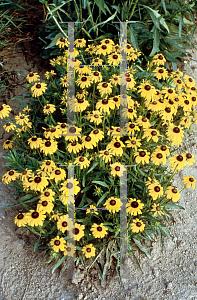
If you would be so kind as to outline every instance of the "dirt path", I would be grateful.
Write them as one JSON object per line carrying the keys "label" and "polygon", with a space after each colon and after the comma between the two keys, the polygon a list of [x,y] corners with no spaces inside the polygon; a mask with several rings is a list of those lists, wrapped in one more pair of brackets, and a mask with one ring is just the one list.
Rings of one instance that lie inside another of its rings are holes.
{"label": "dirt path", "polygon": [[[1,238],[0,249],[0,300],[79,300],[77,299],[112,300],[193,300],[197,299],[197,259],[196,255],[197,243],[197,217],[196,202],[197,194],[192,188],[184,190],[178,203],[186,209],[184,210],[173,211],[174,220],[174,224],[168,228],[171,234],[172,238],[164,238],[164,250],[161,254],[159,241],[155,242],[152,251],[152,261],[142,254],[139,257],[143,273],[139,271],[133,261],[129,260],[129,264],[130,276],[122,288],[119,287],[118,278],[115,277],[108,281],[107,287],[101,287],[95,270],[93,268],[89,277],[85,277],[83,271],[79,271],[78,276],[70,283],[66,282],[65,277],[59,278],[57,269],[52,276],[50,266],[39,263],[44,260],[40,252],[32,253],[33,245],[37,239],[28,231],[24,232],[23,229],[18,229],[14,222],[14,218],[20,207],[0,210],[0,234]],[[25,83],[23,83],[26,76],[30,71],[39,72],[44,69],[37,63],[28,61],[24,54],[17,47],[15,53],[1,52],[0,57],[5,54],[8,59],[4,69],[17,71],[22,75],[17,75],[19,81],[17,87],[13,88],[11,97],[27,92]],[[186,150],[194,155],[196,162],[192,167],[186,168],[177,175],[175,179],[175,184],[180,190],[182,187],[181,178],[186,175],[193,175],[196,179],[197,157],[197,135],[192,135],[183,143],[182,150]],[[192,57],[188,57],[188,62],[185,66],[185,73],[192,76],[197,84],[197,50],[191,50]],[[1,205],[5,205],[13,203],[16,201],[11,194],[11,190],[0,182]],[[2,157],[8,151],[2,150],[2,143],[9,137],[8,133],[4,133],[2,127],[4,123],[0,119],[0,160],[1,166],[7,161]],[[12,105],[15,115],[20,110],[19,106],[19,100],[12,102],[7,99],[7,104]],[[7,171],[5,167],[1,167],[0,172],[0,177]],[[197,124],[194,129],[197,133]],[[196,35],[196,45],[197,43],[197,33]]]}

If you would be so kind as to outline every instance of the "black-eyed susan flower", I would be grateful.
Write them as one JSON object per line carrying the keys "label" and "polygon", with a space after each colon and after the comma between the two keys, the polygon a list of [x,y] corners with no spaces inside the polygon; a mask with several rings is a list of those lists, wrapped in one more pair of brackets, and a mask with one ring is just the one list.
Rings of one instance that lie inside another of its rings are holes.
{"label": "black-eyed susan flower", "polygon": [[112,158],[113,155],[111,151],[105,150],[101,151],[99,151],[99,158],[103,158],[101,159],[104,160],[105,163],[111,162]]}
{"label": "black-eyed susan flower", "polygon": [[155,67],[157,68],[153,71],[154,75],[153,76],[157,78],[159,80],[163,79],[164,81],[167,77],[168,79],[168,73],[166,69],[162,67]]}
{"label": "black-eyed susan flower", "polygon": [[120,53],[120,45],[118,44],[112,46],[112,51],[115,52],[115,51],[119,53]]}
{"label": "black-eyed susan flower", "polygon": [[157,214],[160,216],[165,214],[163,213],[162,208],[159,204],[154,203],[152,206],[151,212],[152,210],[154,212],[154,216],[157,216]]}
{"label": "black-eyed susan flower", "polygon": [[64,251],[65,247],[65,241],[63,237],[56,236],[56,237],[51,240],[49,244],[55,252]]}
{"label": "black-eyed susan flower", "polygon": [[51,213],[53,209],[54,205],[51,201],[47,200],[49,201],[45,200],[39,200],[38,204],[37,205],[37,210],[38,212],[42,211],[44,212]]}
{"label": "black-eyed susan flower", "polygon": [[89,244],[85,246],[84,246],[81,251],[82,251],[82,253],[86,256],[84,257],[89,258],[93,256],[93,257],[95,256],[95,252],[96,248],[92,245],[94,244]]}
{"label": "black-eyed susan flower", "polygon": [[75,102],[75,112],[81,112],[85,111],[88,106],[90,106],[89,102],[86,100],[82,98],[80,100],[79,98],[77,99],[76,97]]}
{"label": "black-eyed susan flower", "polygon": [[22,115],[19,111],[19,115],[15,117],[16,123],[18,125],[24,126],[25,124],[29,122],[29,117],[27,115],[23,114]]}
{"label": "black-eyed susan flower", "polygon": [[113,109],[111,110],[115,109],[115,104],[113,100],[110,100],[106,98],[105,99],[99,100],[96,104],[96,109],[99,110],[99,109],[103,112],[107,114],[110,114],[110,110]]}
{"label": "black-eyed susan flower", "polygon": [[73,230],[69,231],[69,235],[71,238],[74,233],[74,237],[76,241],[78,241],[85,235],[84,233],[85,225],[80,225],[82,224],[75,223],[74,226]]}
{"label": "black-eyed susan flower", "polygon": [[29,177],[33,175],[32,170],[30,170],[26,168],[26,169],[23,170],[20,174],[19,179],[23,181],[24,180],[25,180]]}
{"label": "black-eyed susan flower", "polygon": [[90,162],[86,157],[82,156],[78,157],[77,157],[74,162],[75,165],[80,165],[80,168],[81,170],[85,168],[88,168],[90,164]]}
{"label": "black-eyed susan flower", "polygon": [[[51,76],[56,75],[57,75],[54,70],[49,71],[51,72],[47,71],[45,74],[46,79],[49,79]],[[37,80],[40,81],[40,80],[41,79]]]}
{"label": "black-eyed susan flower", "polygon": [[104,44],[98,45],[96,50],[95,51],[97,55],[101,54],[105,56],[106,54],[110,54],[112,51],[112,46],[109,42],[109,44]]}
{"label": "black-eyed susan flower", "polygon": [[98,57],[97,57],[93,59],[91,63],[92,65],[97,66],[102,66],[103,60]]}
{"label": "black-eyed susan flower", "polygon": [[[73,141],[78,141],[79,137],[80,133],[81,135],[82,128],[77,127],[77,126],[74,127],[70,126],[72,127],[68,128],[66,135],[65,137],[64,135],[65,140],[68,141],[75,142]],[[76,134],[76,136],[74,135],[72,134]]]}
{"label": "black-eyed susan flower", "polygon": [[98,210],[94,205],[90,205],[90,208],[86,209],[86,214],[91,214],[89,213],[94,214],[98,215]]}
{"label": "black-eyed susan flower", "polygon": [[35,176],[34,175],[33,173],[32,175],[25,177],[23,178],[25,179],[22,179],[23,190],[28,191],[30,190],[30,188]]}
{"label": "black-eyed susan flower", "polygon": [[42,143],[42,139],[35,136],[32,136],[32,137],[28,139],[28,142],[30,149],[38,149]]}
{"label": "black-eyed susan flower", "polygon": [[165,109],[160,111],[159,113],[161,117],[164,121],[172,121],[174,112],[173,111],[170,107],[165,107]]}
{"label": "black-eyed susan flower", "polygon": [[89,136],[93,136],[95,138],[96,142],[97,142],[101,141],[104,137],[104,134],[102,130],[98,129],[96,129],[92,130],[89,134]]}
{"label": "black-eyed susan flower", "polygon": [[162,88],[162,93],[165,99],[166,98],[173,100],[176,96],[176,93],[174,89],[173,88],[163,87]]}
{"label": "black-eyed susan flower", "polygon": [[108,230],[107,227],[104,226],[103,223],[99,224],[99,225],[95,223],[91,226],[90,232],[91,231],[92,231],[92,235],[96,238],[102,238],[106,235]]}
{"label": "black-eyed susan flower", "polygon": [[153,185],[155,185],[153,184],[159,185],[159,182],[155,179],[157,178],[152,178],[148,177],[148,179],[145,183],[146,186]]}
{"label": "black-eyed susan flower", "polygon": [[88,45],[88,46],[85,50],[85,51],[90,53],[91,56],[95,51],[95,46],[93,45]]}
{"label": "black-eyed susan flower", "polygon": [[12,181],[14,181],[19,178],[20,174],[20,173],[14,170],[9,170],[9,171],[5,173],[2,177],[2,181],[4,184],[8,184]]}
{"label": "black-eyed susan flower", "polygon": [[107,128],[107,135],[115,136],[116,139],[118,133],[118,136],[119,134],[118,139],[120,136],[120,127],[116,126],[111,126],[109,129],[107,126],[106,130]]}
{"label": "black-eyed susan flower", "polygon": [[176,187],[172,186],[168,186],[165,192],[167,200],[168,199],[172,199],[173,202],[177,202],[178,201],[180,197],[180,193]]}
{"label": "black-eyed susan flower", "polygon": [[43,113],[49,115],[51,113],[55,112],[56,110],[56,109],[55,105],[51,104],[46,104],[48,105],[45,105],[43,109]]}
{"label": "black-eyed susan flower", "polygon": [[25,213],[18,213],[14,220],[14,222],[18,227],[25,226],[27,223],[27,218]]}
{"label": "black-eyed susan flower", "polygon": [[137,150],[137,148],[141,146],[141,143],[139,139],[136,139],[136,137],[129,137],[129,140],[125,141],[126,145],[127,143],[127,148],[135,148],[133,149]]}
{"label": "black-eyed susan flower", "polygon": [[48,178],[37,176],[36,175],[31,183],[30,188],[32,190],[33,190],[42,192],[48,185],[49,183],[47,179]]}
{"label": "black-eyed susan flower", "polygon": [[41,165],[40,168],[40,169],[45,171],[51,173],[56,167],[55,163],[51,160],[44,160]]}
{"label": "black-eyed susan flower", "polygon": [[93,82],[92,78],[93,77],[89,75],[89,76],[82,75],[76,80],[76,84],[81,88],[84,89],[91,86]]}
{"label": "black-eyed susan flower", "polygon": [[8,149],[13,149],[14,143],[14,142],[10,140],[5,140],[7,141],[4,141],[3,145],[3,149],[7,150]]}
{"label": "black-eyed susan flower", "polygon": [[185,158],[188,165],[189,166],[194,165],[192,164],[196,162],[195,161],[194,156],[190,153],[187,152],[185,153],[180,154]]}
{"label": "black-eyed susan flower", "polygon": [[37,82],[35,81],[40,81],[40,75],[39,77],[38,73],[31,72],[27,75],[26,79],[28,83]]}
{"label": "black-eyed susan flower", "polygon": [[102,123],[102,118],[104,117],[100,111],[99,110],[96,110],[92,111],[92,113],[87,114],[86,119],[90,121],[90,122],[94,122],[96,125],[100,125],[98,124]]}
{"label": "black-eyed susan flower", "polygon": [[94,83],[97,83],[102,82],[103,78],[101,72],[97,71],[93,71],[92,74],[92,79]]}
{"label": "black-eyed susan flower", "polygon": [[149,195],[154,199],[152,200],[155,200],[163,195],[163,188],[160,184],[154,183],[156,184],[150,184],[148,187],[148,191]]}
{"label": "black-eyed susan flower", "polygon": [[112,93],[112,87],[111,83],[107,82],[109,83],[105,82],[100,82],[97,86],[97,90],[98,88],[100,95],[101,93],[101,97],[103,97]]}
{"label": "black-eyed susan flower", "polygon": [[107,199],[104,205],[107,210],[111,213],[115,213],[120,211],[120,207],[122,206],[122,203],[119,198],[113,197],[111,197]]}
{"label": "black-eyed susan flower", "polygon": [[72,153],[76,154],[82,150],[82,145],[79,143],[75,141],[76,142],[69,143],[67,146],[67,151],[71,153],[74,152]]}
{"label": "black-eyed susan flower", "polygon": [[[60,184],[62,185],[62,188],[60,190],[63,194],[64,195],[68,198],[69,192],[69,190],[73,188],[73,178],[69,179],[67,179],[64,183]],[[79,185],[79,181],[76,179],[74,179],[74,194],[77,195],[80,191],[81,189]]]}
{"label": "black-eyed susan flower", "polygon": [[138,89],[139,87],[139,91],[141,95],[142,98],[143,96],[146,100],[151,101],[151,100],[155,93],[155,87],[150,84],[149,81],[145,80],[143,80],[143,82],[139,85]]}
{"label": "black-eyed susan flower", "polygon": [[78,65],[80,66],[75,66],[75,68],[76,72],[80,75],[85,74],[83,75],[87,74],[85,75],[91,75],[92,73],[91,68],[89,66],[83,65]]}
{"label": "black-eyed susan flower", "polygon": [[41,192],[40,196],[40,200],[42,201],[46,201],[45,200],[49,202],[50,200],[50,202],[54,201],[55,192],[51,189],[45,189],[45,190]]}
{"label": "black-eyed susan flower", "polygon": [[51,140],[49,141],[42,141],[42,145],[41,143],[40,148],[41,152],[42,152],[46,155],[50,154],[54,154],[57,150],[58,149],[57,145],[57,141]]}
{"label": "black-eyed susan flower", "polygon": [[83,48],[86,47],[86,41],[83,37],[82,39],[77,39],[74,41],[74,45],[77,47]]}
{"label": "black-eyed susan flower", "polygon": [[9,116],[9,114],[12,109],[9,105],[3,104],[4,105],[0,105],[0,118],[2,119]]}
{"label": "black-eyed susan flower", "polygon": [[140,219],[136,218],[137,219],[133,219],[133,223],[130,225],[131,229],[134,233],[136,233],[144,231],[145,225]]}
{"label": "black-eyed susan flower", "polygon": [[60,48],[68,47],[68,42],[67,38],[63,37],[62,37],[58,39],[56,43],[56,45]]}
{"label": "black-eyed susan flower", "polygon": [[123,142],[118,138],[115,138],[107,145],[106,150],[110,150],[112,154],[118,156],[122,156],[124,151],[123,150],[123,149],[125,146]]}
{"label": "black-eyed susan flower", "polygon": [[75,246],[71,243],[67,243],[67,244],[64,249],[64,256],[68,255],[69,256],[73,256],[76,250],[76,246]]}
{"label": "black-eyed susan flower", "polygon": [[66,175],[66,173],[64,169],[60,168],[57,168],[53,170],[50,175],[50,179],[54,179],[54,180],[57,185],[57,182],[65,179]]}
{"label": "black-eyed susan flower", "polygon": [[82,147],[86,149],[94,149],[92,148],[96,147],[97,143],[96,138],[93,136],[89,136],[90,135],[86,136],[83,136],[82,139]]}
{"label": "black-eyed susan flower", "polygon": [[117,65],[115,66],[119,65],[120,61],[120,55],[117,53],[113,53],[109,55],[108,56],[108,64],[111,65]]}
{"label": "black-eyed susan flower", "polygon": [[125,125],[125,130],[129,130],[127,131],[131,134],[134,134],[138,131],[140,131],[140,129],[136,122],[127,122],[129,123]]}
{"label": "black-eyed susan flower", "polygon": [[115,177],[117,175],[119,177],[122,175],[124,170],[123,169],[122,167],[121,169],[121,164],[118,163],[114,163],[110,165],[111,169],[111,170],[110,174]]}
{"label": "black-eyed susan flower", "polygon": [[67,229],[68,231],[68,221],[67,223],[68,219],[68,214],[60,216],[57,222],[57,229],[61,231],[63,234]]}
{"label": "black-eyed susan flower", "polygon": [[139,116],[137,120],[135,120],[135,124],[139,126],[141,126],[144,128],[142,129],[147,129],[151,127],[151,125],[149,119],[147,117]]}
{"label": "black-eyed susan flower", "polygon": [[157,143],[158,142],[158,138],[162,135],[160,135],[158,130],[156,130],[154,126],[151,126],[149,129],[145,129],[144,132],[142,139],[145,138],[148,140],[146,141],[150,141],[151,139],[155,142]]}
{"label": "black-eyed susan flower", "polygon": [[135,198],[129,198],[129,202],[127,204],[127,212],[131,214],[132,215],[136,216],[138,214],[142,214],[141,208],[142,209],[144,205],[144,204],[140,202],[142,201],[138,199],[137,201]]}
{"label": "black-eyed susan flower", "polygon": [[151,161],[156,165],[160,165],[162,163],[164,166],[166,163],[166,155],[164,153],[158,152],[153,152],[151,156]]}
{"label": "black-eyed susan flower", "polygon": [[182,128],[179,126],[175,126],[174,124],[170,124],[168,128],[166,133],[168,138],[172,143],[172,145],[178,145],[178,146],[182,144],[182,138],[184,137],[184,133]]}
{"label": "black-eyed susan flower", "polygon": [[153,57],[152,62],[157,65],[164,65],[166,61],[166,60],[163,54],[159,53],[160,54],[155,54]]}
{"label": "black-eyed susan flower", "polygon": [[26,213],[27,220],[27,224],[31,226],[31,227],[38,226],[42,226],[44,221],[46,218],[46,213],[43,211],[38,211],[40,212],[34,210],[30,210],[30,211]]}
{"label": "black-eyed susan flower", "polygon": [[193,176],[185,176],[182,178],[183,184],[186,184],[186,188],[190,188],[192,186],[193,189],[195,189],[195,181],[197,181],[197,180],[195,180]]}
{"label": "black-eyed susan flower", "polygon": [[47,83],[46,85],[43,81],[42,83],[40,82],[36,83],[35,84],[35,85],[31,87],[32,97],[38,97],[42,95],[43,95],[44,91],[45,92],[47,88]]}
{"label": "black-eyed susan flower", "polygon": [[15,131],[16,129],[16,125],[12,123],[8,122],[3,126],[3,128],[6,132]]}
{"label": "black-eyed susan flower", "polygon": [[137,118],[137,112],[135,108],[133,107],[128,107],[127,109],[127,113],[128,119],[132,119],[133,120],[135,118]]}
{"label": "black-eyed susan flower", "polygon": [[167,156],[171,155],[170,154],[170,150],[169,152],[170,147],[166,145],[160,145],[162,146],[158,146],[156,147],[154,152],[156,153],[156,152],[160,153],[161,151],[161,153],[166,155]]}
{"label": "black-eyed susan flower", "polygon": [[113,74],[111,78],[109,79],[109,83],[110,82],[112,86],[116,86],[120,85],[120,76],[116,74]]}
{"label": "black-eyed susan flower", "polygon": [[43,126],[44,132],[44,134],[43,134],[46,139],[51,139],[52,141],[52,139],[61,137],[62,133],[63,132],[59,129],[55,127],[48,128],[44,128]]}
{"label": "black-eyed susan flower", "polygon": [[190,76],[186,75],[185,74],[183,78],[185,83],[189,88],[190,88],[195,86],[195,82],[193,78]]}
{"label": "black-eyed susan flower", "polygon": [[51,221],[51,220],[58,221],[60,216],[60,212],[59,214],[57,211],[52,211],[50,215],[52,216],[48,219]]}
{"label": "black-eyed susan flower", "polygon": [[134,154],[135,160],[137,164],[142,163],[144,165],[146,162],[148,165],[150,157],[150,152],[149,152],[146,150],[142,149],[138,149],[138,152]]}
{"label": "black-eyed susan flower", "polygon": [[169,158],[169,166],[171,166],[171,168],[174,172],[175,168],[178,170],[183,170],[183,169],[186,165],[186,161],[185,157],[179,154],[177,154]]}

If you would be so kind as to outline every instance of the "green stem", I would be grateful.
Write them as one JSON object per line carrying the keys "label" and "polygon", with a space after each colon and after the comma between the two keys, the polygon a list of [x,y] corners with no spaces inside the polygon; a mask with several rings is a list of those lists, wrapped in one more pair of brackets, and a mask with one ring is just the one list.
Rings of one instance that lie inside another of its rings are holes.
{"label": "green stem", "polygon": [[186,187],[186,186],[180,190],[179,193],[181,193]]}
{"label": "green stem", "polygon": [[133,188],[133,186],[137,177],[138,172],[141,164],[141,162],[140,162],[137,168],[137,169],[134,180],[132,184],[132,187],[130,188]]}
{"label": "green stem", "polygon": [[133,7],[131,14],[129,18],[130,21],[134,13],[136,6],[138,2],[138,0],[136,0],[136,1]]}
{"label": "green stem", "polygon": [[[92,25],[93,25],[93,28],[95,26],[92,14],[90,6],[89,1],[87,1],[88,12],[91,17],[90,17]],[[96,30],[96,28],[94,28],[94,33]]]}
{"label": "green stem", "polygon": [[55,126],[56,126],[56,123],[51,113],[50,112],[50,116],[52,121]]}
{"label": "green stem", "polygon": [[[67,39],[68,37],[64,31],[59,24],[55,16],[53,16],[53,15],[48,5],[49,4],[45,4],[46,7],[49,12],[49,13],[52,17],[60,30]],[[75,3],[75,0],[74,1]]]}
{"label": "green stem", "polygon": [[177,164],[174,170],[172,175],[170,177],[167,183],[163,188],[165,189],[168,185],[168,184],[174,176],[177,168],[178,164]]}

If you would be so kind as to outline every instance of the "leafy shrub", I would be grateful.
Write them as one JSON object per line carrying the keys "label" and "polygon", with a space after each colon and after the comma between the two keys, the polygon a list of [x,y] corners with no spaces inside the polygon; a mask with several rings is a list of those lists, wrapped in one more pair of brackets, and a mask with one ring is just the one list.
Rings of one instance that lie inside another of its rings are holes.
{"label": "leafy shrub", "polygon": [[[181,144],[185,133],[191,129],[191,124],[197,121],[196,108],[197,95],[194,81],[191,77],[166,67],[166,59],[161,53],[154,55],[145,68],[146,62],[141,52],[135,50],[130,43],[127,43],[127,54],[128,64],[127,73],[120,74],[120,46],[111,39],[103,39],[99,45],[91,44],[87,46],[85,39],[75,39],[75,87],[76,91],[75,104],[75,129],[78,136],[70,136],[68,131],[73,132],[67,124],[68,103],[67,72],[69,52],[67,40],[62,37],[57,40],[57,44],[62,54],[49,62],[55,69],[45,74],[45,81],[41,80],[39,74],[31,72],[27,77],[30,92],[27,97],[31,96],[31,103],[17,116],[15,124],[8,117],[11,109],[7,104],[0,105],[0,118],[7,118],[4,128],[6,132],[12,131],[14,135],[12,141],[4,141],[4,149],[11,149],[7,157],[9,161],[6,165],[9,169],[2,177],[3,184],[9,184],[16,189],[15,195],[20,195],[19,202],[13,205],[23,205],[24,209],[15,216],[15,224],[27,228],[39,236],[34,248],[34,252],[39,247],[50,254],[49,263],[55,259],[53,271],[62,264],[61,274],[69,262],[75,248],[75,263],[81,262],[87,270],[94,265],[97,269],[101,278],[104,282],[113,257],[119,277],[120,229],[120,212],[124,208],[120,194],[121,174],[125,173],[122,166],[127,165],[128,200],[126,205],[128,233],[128,254],[135,258],[134,251],[136,246],[150,258],[151,243],[159,236],[162,250],[162,235],[171,236],[165,225],[165,221],[170,225],[171,209],[184,209],[175,203],[180,199],[180,193],[185,187],[195,187],[195,180],[192,175],[183,178],[184,188],[179,191],[172,181],[175,174],[186,166],[194,163],[194,156],[188,152],[173,154]],[[75,200],[75,232],[69,227],[69,188],[74,188]],[[119,120],[119,106],[123,117],[129,117],[124,129],[128,131],[128,135],[122,135]],[[67,175],[68,165],[75,165],[75,175],[71,180]],[[119,95],[119,85],[121,81],[128,94]],[[73,232],[76,248],[67,240]],[[82,65],[82,61],[93,66]],[[92,265],[87,268],[90,259]],[[103,63],[111,66],[106,67]]]}

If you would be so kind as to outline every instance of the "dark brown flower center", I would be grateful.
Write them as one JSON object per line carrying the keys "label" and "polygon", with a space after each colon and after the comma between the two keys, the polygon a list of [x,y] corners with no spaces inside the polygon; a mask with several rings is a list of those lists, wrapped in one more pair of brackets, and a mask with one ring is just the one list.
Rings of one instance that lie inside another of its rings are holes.
{"label": "dark brown flower center", "polygon": [[28,174],[27,173],[27,171],[25,170],[21,173],[24,175]]}
{"label": "dark brown flower center", "polygon": [[131,203],[131,207],[136,208],[140,205],[139,204],[137,201],[134,201]]}
{"label": "dark brown flower center", "polygon": [[165,71],[163,69],[159,69],[159,73],[163,73]]}
{"label": "dark brown flower center", "polygon": [[24,119],[24,116],[20,116],[20,119]]}
{"label": "dark brown flower center", "polygon": [[131,123],[133,124],[131,124],[128,126],[132,129],[135,128],[135,124]]}
{"label": "dark brown flower center", "polygon": [[61,245],[60,244],[60,241],[59,240],[55,240],[54,244],[57,246]]}
{"label": "dark brown flower center", "polygon": [[[6,126],[10,126],[10,123],[6,123]],[[0,110],[1,110],[1,109],[0,108]]]}
{"label": "dark brown flower center", "polygon": [[130,142],[134,145],[137,143],[135,142],[137,141],[133,140]]}
{"label": "dark brown flower center", "polygon": [[115,205],[116,203],[116,201],[115,200],[111,200],[110,203],[110,205]]}
{"label": "dark brown flower center", "polygon": [[47,206],[48,202],[45,200],[46,201],[42,201],[42,205],[44,206]]}
{"label": "dark brown flower center", "polygon": [[157,185],[154,189],[155,192],[159,192],[160,191],[160,187],[158,186]]}
{"label": "dark brown flower center", "polygon": [[172,193],[177,193],[178,192],[177,189],[173,188],[172,191]]}
{"label": "dark brown flower center", "polygon": [[179,133],[180,131],[180,129],[178,127],[174,127],[173,132],[175,133]]}
{"label": "dark brown flower center", "polygon": [[66,39],[62,38],[59,40],[64,43],[66,41],[64,40]]}
{"label": "dark brown flower center", "polygon": [[35,74],[31,73],[30,72],[29,77],[33,77],[34,75]]}
{"label": "dark brown flower center", "polygon": [[97,229],[97,231],[102,231],[102,227],[100,226],[98,226]]}
{"label": "dark brown flower center", "polygon": [[76,128],[74,127],[70,127],[69,132],[71,133],[75,133],[76,132]]}
{"label": "dark brown flower center", "polygon": [[78,103],[83,103],[84,101],[84,99],[78,99]]}
{"label": "dark brown flower center", "polygon": [[141,227],[142,223],[141,225],[141,222],[137,222],[136,225],[137,227]]}
{"label": "dark brown flower center", "polygon": [[55,173],[56,175],[60,175],[61,173],[61,171],[60,170],[56,170]]}
{"label": "dark brown flower center", "polygon": [[139,154],[142,158],[143,157],[146,155],[145,151],[140,151]]}
{"label": "dark brown flower center", "polygon": [[122,145],[118,142],[115,142],[114,145],[117,149],[118,148]]}
{"label": "dark brown flower center", "polygon": [[50,109],[50,106],[46,106],[46,109]]}
{"label": "dark brown flower center", "polygon": [[188,159],[192,158],[192,155],[189,153],[187,153],[186,156]]}
{"label": "dark brown flower center", "polygon": [[66,124],[61,124],[61,127],[64,128],[66,127]]}
{"label": "dark brown flower center", "polygon": [[76,142],[72,142],[71,145],[72,146],[76,146],[78,144]]}
{"label": "dark brown flower center", "polygon": [[46,165],[50,165],[52,163],[50,161],[46,161]]}
{"label": "dark brown flower center", "polygon": [[62,226],[65,227],[67,227],[67,222],[65,220],[63,223],[62,221]]}
{"label": "dark brown flower center", "polygon": [[83,162],[85,159],[82,157],[80,157],[79,160],[81,162]]}
{"label": "dark brown flower center", "polygon": [[49,192],[45,192],[44,194],[46,197],[50,196],[50,193]]}
{"label": "dark brown flower center", "polygon": [[98,134],[99,132],[99,130],[94,130],[93,132],[94,134]]}
{"label": "dark brown flower center", "polygon": [[157,211],[160,211],[161,209],[158,205],[156,208]]}
{"label": "dark brown flower center", "polygon": [[57,129],[53,128],[52,127],[51,132],[55,132],[56,130]]}
{"label": "dark brown flower center", "polygon": [[160,159],[164,156],[160,153],[159,153],[155,156]]}
{"label": "dark brown flower center", "polygon": [[161,146],[161,150],[164,151],[167,149],[166,146]]}
{"label": "dark brown flower center", "polygon": [[186,100],[183,102],[187,105],[190,103],[188,102],[190,101]]}
{"label": "dark brown flower center", "polygon": [[145,85],[145,90],[149,91],[151,88],[151,86],[149,85]]}
{"label": "dark brown flower center", "polygon": [[165,111],[168,113],[172,112],[170,111],[172,110],[168,107],[164,109],[166,110]]}
{"label": "dark brown flower center", "polygon": [[172,89],[168,89],[168,91],[170,94],[174,92],[173,91]]}
{"label": "dark brown flower center", "polygon": [[144,122],[147,122],[147,118],[142,118],[143,123]]}
{"label": "dark brown flower center", "polygon": [[109,152],[107,151],[104,152],[105,155],[109,155]]}
{"label": "dark brown flower center", "polygon": [[10,171],[9,174],[10,175],[12,176],[14,173],[14,171]]}
{"label": "dark brown flower center", "polygon": [[37,137],[33,137],[32,140],[33,141],[37,141]]}
{"label": "dark brown flower center", "polygon": [[192,101],[196,101],[196,97],[192,97]]}
{"label": "dark brown flower center", "polygon": [[37,89],[41,88],[41,84],[37,84],[36,87]]}
{"label": "dark brown flower center", "polygon": [[52,146],[51,145],[51,143],[52,142],[49,141],[45,142],[45,146],[48,147]]}
{"label": "dark brown flower center", "polygon": [[88,135],[85,139],[85,141],[89,141],[87,142],[91,141],[91,137],[89,136]]}
{"label": "dark brown flower center", "polygon": [[107,47],[106,45],[102,45],[102,49],[104,50],[108,48]]}
{"label": "dark brown flower center", "polygon": [[17,217],[17,219],[23,219],[24,218],[23,214],[19,214]]}
{"label": "dark brown flower center", "polygon": [[95,118],[99,118],[99,115],[95,114],[94,116]]}
{"label": "dark brown flower center", "polygon": [[34,182],[36,183],[40,183],[42,179],[40,178],[42,177],[35,177]]}
{"label": "dark brown flower center", "polygon": [[113,55],[113,59],[117,59],[118,57],[118,55]]}
{"label": "dark brown flower center", "polygon": [[67,188],[70,189],[74,186],[73,185],[70,181],[68,184],[67,182]]}
{"label": "dark brown flower center", "polygon": [[163,56],[161,55],[160,54],[158,58],[161,60],[163,60]]}
{"label": "dark brown flower center", "polygon": [[108,99],[103,99],[102,102],[102,104],[108,104]]}
{"label": "dark brown flower center", "polygon": [[74,228],[73,232],[75,235],[79,234],[79,229],[78,228]]}
{"label": "dark brown flower center", "polygon": [[83,77],[80,79],[84,82],[87,81],[87,77]]}
{"label": "dark brown flower center", "polygon": [[177,98],[173,99],[177,102],[180,100]]}
{"label": "dark brown flower center", "polygon": [[190,183],[191,182],[194,182],[194,178],[190,177],[192,178],[189,178]]}
{"label": "dark brown flower center", "polygon": [[189,78],[189,81],[192,82],[194,80],[191,78]]}
{"label": "dark brown flower center", "polygon": [[183,161],[183,156],[179,155],[175,158],[179,161]]}
{"label": "dark brown flower center", "polygon": [[158,103],[155,101],[154,100],[152,104],[155,105]]}
{"label": "dark brown flower center", "polygon": [[171,100],[169,100],[169,104],[173,105],[175,103]]}
{"label": "dark brown flower center", "polygon": [[132,113],[133,111],[133,109],[128,109],[128,112]]}
{"label": "dark brown flower center", "polygon": [[151,131],[151,135],[154,136],[158,135],[157,134],[157,132],[155,131]]}
{"label": "dark brown flower center", "polygon": [[182,82],[179,78],[177,81],[178,84],[181,84]]}
{"label": "dark brown flower center", "polygon": [[116,166],[115,169],[116,171],[120,171],[120,167],[118,166]]}
{"label": "dark brown flower center", "polygon": [[163,99],[159,99],[159,100],[160,103],[164,103],[164,100]]}
{"label": "dark brown flower center", "polygon": [[103,87],[105,88],[109,86],[108,85],[107,83],[103,83],[102,86]]}
{"label": "dark brown flower center", "polygon": [[91,252],[91,248],[87,248],[86,251],[90,253]]}
{"label": "dark brown flower center", "polygon": [[35,219],[39,217],[39,213],[37,212],[33,212],[31,216],[33,217],[31,218],[35,218]]}

